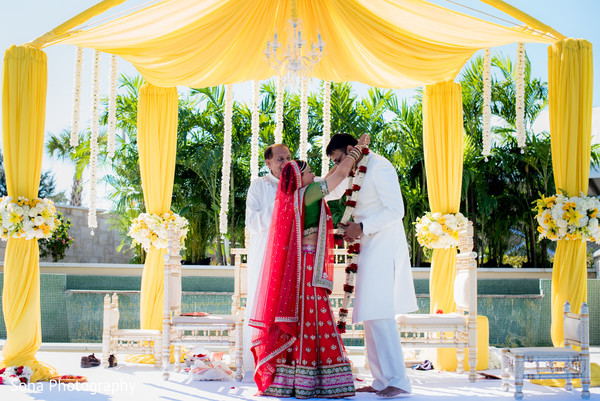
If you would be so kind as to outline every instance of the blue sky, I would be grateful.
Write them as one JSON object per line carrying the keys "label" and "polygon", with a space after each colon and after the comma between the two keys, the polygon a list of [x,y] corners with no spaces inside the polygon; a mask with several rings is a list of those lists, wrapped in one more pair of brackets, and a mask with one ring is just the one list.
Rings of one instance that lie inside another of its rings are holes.
{"label": "blue sky", "polygon": [[[32,40],[57,26],[71,17],[97,3],[100,0],[63,0],[59,1],[39,0],[0,0],[2,13],[0,15],[0,48],[5,49],[13,44],[22,44]],[[600,54],[600,24],[598,20],[600,13],[600,0],[507,0],[506,1],[569,37],[588,39],[593,45],[595,66],[594,81],[594,107],[600,106],[600,67],[598,54]],[[72,112],[72,95],[75,46],[53,46],[45,50],[48,56],[48,90],[46,124],[46,131],[56,133],[69,126]],[[527,44],[526,49],[532,62],[533,76],[547,80],[547,45]],[[43,170],[52,169],[56,172],[58,189],[69,192],[71,180],[69,166],[45,156]],[[82,91],[82,120],[89,118],[89,99],[91,67],[91,51],[86,49]],[[499,16],[503,15],[477,0],[453,0],[469,7]],[[447,0],[430,0],[434,3],[488,20],[494,20],[460,7]],[[234,89],[239,100],[250,102],[250,84],[241,84]],[[147,2],[147,0],[130,0],[118,7],[115,12],[126,10]],[[516,44],[493,49],[492,52],[500,52],[514,58]],[[103,88],[108,88],[108,58],[105,58],[101,74]],[[122,60],[119,64],[119,73],[136,74],[135,68]],[[355,85],[358,95],[365,94],[366,88],[362,85]],[[399,96],[411,96],[412,90],[397,91]],[[108,204],[104,201],[99,204],[107,208]]]}

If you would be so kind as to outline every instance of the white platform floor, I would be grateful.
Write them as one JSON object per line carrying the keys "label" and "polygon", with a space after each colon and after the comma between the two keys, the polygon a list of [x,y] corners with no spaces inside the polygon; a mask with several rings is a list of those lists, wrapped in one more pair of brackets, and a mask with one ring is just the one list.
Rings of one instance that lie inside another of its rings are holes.
{"label": "white platform floor", "polygon": [[[99,354],[96,346],[88,349],[57,350],[51,346],[43,346],[37,355],[38,360],[51,364],[62,374],[83,375],[89,379],[87,383],[58,385],[45,382],[31,384],[27,387],[0,386],[0,400],[7,401],[42,400],[47,401],[81,400],[102,401],[200,401],[225,400],[229,401],[250,400],[266,401],[278,399],[271,397],[255,397],[257,389],[254,383],[190,381],[186,374],[171,374],[170,381],[163,381],[161,371],[150,366],[123,362],[124,356],[119,355],[119,365],[115,368],[106,369],[101,367],[83,368],[79,366],[81,356],[88,355],[95,350]],[[505,392],[501,389],[500,380],[480,379],[475,383],[469,383],[465,375],[435,370],[427,371],[408,370],[413,386],[412,400],[482,400],[487,401],[504,400],[508,401],[513,399],[513,391]],[[580,388],[567,393],[563,388],[539,386],[526,382],[524,388],[525,400],[556,401],[580,399]],[[359,378],[363,379],[355,383],[358,388],[370,383],[372,379],[365,369],[361,368]],[[382,399],[374,394],[361,393],[350,399],[357,400],[374,400]],[[350,354],[355,366],[363,367],[365,359],[362,355]],[[592,362],[600,363],[600,348],[593,348],[592,353]],[[600,388],[591,388],[592,400],[600,400]],[[490,370],[489,373],[500,374],[499,370]]]}

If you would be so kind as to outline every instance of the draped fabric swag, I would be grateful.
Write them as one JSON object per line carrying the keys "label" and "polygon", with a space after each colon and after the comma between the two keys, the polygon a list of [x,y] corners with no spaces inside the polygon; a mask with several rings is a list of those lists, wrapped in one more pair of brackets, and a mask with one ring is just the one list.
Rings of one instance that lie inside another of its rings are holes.
{"label": "draped fabric swag", "polygon": [[[591,125],[593,78],[592,45],[588,41],[579,39],[568,39],[558,42],[548,48],[548,83],[551,147],[555,185],[557,189],[566,191],[569,196],[587,195],[590,165],[591,145]],[[582,302],[587,302],[587,282],[586,243],[581,240],[560,240],[557,245],[552,274],[552,301],[551,305],[552,315],[551,335],[554,346],[563,346],[563,304],[568,300],[574,313],[579,313]]]}
{"label": "draped fabric swag", "polygon": [[[43,51],[27,46],[13,46],[6,50],[4,58],[2,108],[3,153],[8,196],[15,198],[21,196],[31,199],[37,198],[40,180],[44,140],[47,81],[47,68],[46,55]],[[27,365],[33,370],[32,381],[45,380],[56,374],[56,370],[52,367],[36,360],[35,355],[41,344],[40,278],[39,273],[39,248],[37,239],[32,240],[9,238],[5,252],[2,302],[3,314],[7,332],[7,340],[2,349],[3,358],[0,367]]]}

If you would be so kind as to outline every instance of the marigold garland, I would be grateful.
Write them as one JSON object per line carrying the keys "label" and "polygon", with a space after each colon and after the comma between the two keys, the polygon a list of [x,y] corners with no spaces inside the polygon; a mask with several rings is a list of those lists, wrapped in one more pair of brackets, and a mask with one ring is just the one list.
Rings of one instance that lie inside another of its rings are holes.
{"label": "marigold garland", "polygon": [[70,138],[70,145],[73,149],[78,146],[79,136],[79,126],[81,103],[81,87],[82,79],[81,75],[83,58],[83,48],[77,47],[74,78],[73,97],[73,108]]}
{"label": "marigold garland", "polygon": [[232,127],[233,107],[233,92],[232,85],[225,85],[225,92],[224,119],[224,133],[223,156],[222,170],[221,189],[220,193],[221,201],[219,219],[219,228],[221,234],[227,234],[227,216],[229,205],[230,186],[231,166]]}
{"label": "marigold garland", "polygon": [[322,142],[322,164],[321,175],[324,176],[328,173],[330,160],[326,152],[326,147],[330,140],[331,128],[331,81],[323,81],[323,130],[321,144]]}
{"label": "marigold garland", "polygon": [[301,80],[301,85],[300,108],[300,131],[299,158],[302,160],[307,160],[308,144],[308,78],[302,75]]}
{"label": "marigold garland", "polygon": [[[349,263],[345,270],[346,276],[344,287],[344,297],[342,301],[342,305],[339,311],[337,326],[339,333],[346,333],[346,323],[348,315],[348,311],[354,289],[355,278],[357,273],[360,250],[360,240],[357,241],[349,244],[347,248],[347,253],[350,259]],[[348,187],[345,193],[347,197],[345,210],[341,220],[337,235],[343,236],[345,230],[345,226],[349,221],[357,202],[362,182],[367,171],[367,165],[369,157],[369,149],[365,147],[362,151],[363,157],[359,162],[357,168],[358,174],[349,173]]]}
{"label": "marigold garland", "polygon": [[252,116],[251,125],[251,158],[250,162],[251,170],[251,182],[255,180],[258,176],[258,162],[260,125],[259,103],[260,97],[260,86],[259,81],[255,80],[253,82],[252,102],[251,109]]}
{"label": "marigold garland", "polygon": [[284,100],[284,77],[280,75],[276,77],[276,98],[275,115],[275,119],[276,125],[274,135],[274,139],[277,144],[283,143],[283,122]]}

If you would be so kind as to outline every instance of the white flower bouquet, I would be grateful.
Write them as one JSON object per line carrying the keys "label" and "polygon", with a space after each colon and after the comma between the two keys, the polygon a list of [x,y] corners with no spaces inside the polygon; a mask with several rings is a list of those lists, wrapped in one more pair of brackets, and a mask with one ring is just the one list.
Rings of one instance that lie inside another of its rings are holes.
{"label": "white flower bouquet", "polygon": [[9,385],[16,385],[27,384],[30,382],[33,372],[31,368],[27,366],[13,366],[0,369],[0,384]]}
{"label": "white flower bouquet", "polygon": [[167,248],[167,241],[168,225],[172,224],[181,231],[181,247],[184,248],[183,243],[186,237],[188,230],[188,221],[183,217],[170,211],[162,214],[156,214],[142,213],[132,221],[128,234],[132,238],[134,242],[142,245],[146,252],[153,246],[158,249]]}
{"label": "white flower bouquet", "polygon": [[536,219],[539,225],[537,229],[540,234],[539,239],[547,238],[553,241],[557,241],[562,239],[585,240],[600,243],[600,230],[598,222],[598,212],[600,209],[600,202],[597,198],[584,196],[582,193],[580,197],[569,197],[562,193],[547,197],[543,196],[536,201],[536,208],[533,210],[537,211]]}
{"label": "white flower bouquet", "polygon": [[0,202],[0,212],[2,223],[2,229],[0,236],[4,241],[10,238],[24,238],[30,240],[35,238],[39,239],[51,237],[54,230],[60,223],[57,217],[56,210],[52,201],[48,199],[42,199],[38,198],[31,200],[24,197],[13,198],[8,196],[3,196]]}
{"label": "white flower bouquet", "polygon": [[459,243],[459,239],[458,230],[460,225],[467,222],[466,217],[459,212],[455,214],[451,213],[446,214],[427,212],[425,215],[417,219],[415,223],[417,231],[417,240],[421,246],[432,249],[440,249],[444,248],[457,247]]}

